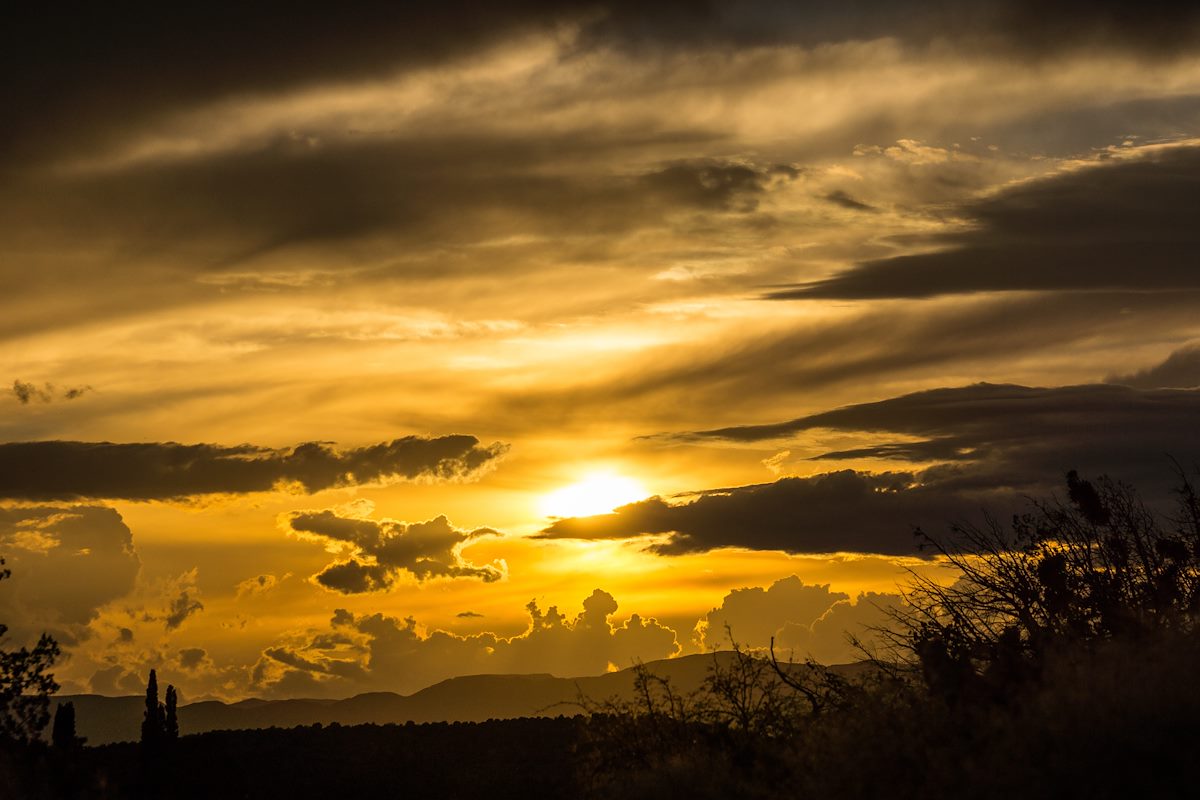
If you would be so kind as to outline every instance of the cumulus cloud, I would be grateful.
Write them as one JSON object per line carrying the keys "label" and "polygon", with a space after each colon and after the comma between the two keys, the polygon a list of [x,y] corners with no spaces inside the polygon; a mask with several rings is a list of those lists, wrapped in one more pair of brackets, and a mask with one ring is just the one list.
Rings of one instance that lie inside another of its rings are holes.
{"label": "cumulus cloud", "polygon": [[863,650],[873,652],[887,647],[888,641],[877,632],[881,629],[895,628],[893,613],[902,609],[906,602],[900,594],[865,592],[859,594],[852,602],[847,598],[841,599],[810,623],[788,621],[778,632],[775,651],[780,658],[789,657],[795,660],[811,659],[824,664],[847,663],[863,659]]}
{"label": "cumulus cloud", "polygon": [[71,506],[21,506],[0,508],[0,552],[6,559],[13,576],[0,585],[0,619],[11,626],[14,636],[30,636],[49,628],[66,644],[89,635],[87,628],[103,606],[132,592],[141,564],[130,530],[116,509],[101,506],[75,505]]}
{"label": "cumulus cloud", "polygon": [[598,674],[614,667],[629,667],[636,659],[651,660],[669,657],[679,652],[675,631],[635,613],[621,623],[612,619],[619,606],[611,594],[597,589],[583,601],[583,610],[571,619],[552,606],[544,611],[534,602],[528,603],[529,623],[525,633],[506,638],[487,632],[464,637],[441,630],[424,631],[412,617],[402,619],[380,613],[357,615],[339,608],[330,620],[330,632],[318,633],[299,643],[268,648],[253,669],[254,690],[269,696],[339,696],[369,690],[411,691],[457,675],[488,673],[549,673],[564,677]]}
{"label": "cumulus cloud", "polygon": [[314,577],[319,584],[335,591],[350,594],[388,590],[403,573],[421,581],[437,578],[477,578],[488,583],[498,581],[507,574],[507,566],[501,559],[486,565],[477,565],[465,560],[462,550],[481,538],[500,535],[497,531],[487,528],[468,530],[454,528],[444,515],[424,522],[406,523],[391,519],[372,520],[361,516],[346,516],[332,510],[291,512],[283,521],[291,532],[306,538],[313,538],[350,555],[348,559],[328,566]]}
{"label": "cumulus cloud", "polygon": [[69,499],[86,497],[140,500],[168,500],[203,494],[264,492],[283,486],[297,486],[309,493],[339,487],[419,479],[442,480],[466,479],[479,473],[505,451],[505,445],[481,446],[474,436],[454,435],[437,437],[410,436],[370,446],[340,451],[327,444],[311,442],[280,451],[249,445],[226,447],[208,444],[146,443],[117,444],[106,442],[48,441],[0,443],[0,497],[30,500]]}
{"label": "cumulus cloud", "polygon": [[1192,291],[1200,289],[1200,277],[1190,265],[1200,240],[1194,221],[1200,210],[1200,146],[1141,147],[1134,156],[1104,160],[1014,186],[964,207],[961,212],[972,224],[970,230],[939,234],[928,252],[870,261],[820,281],[769,293],[773,299],[850,299],[919,298],[947,294],[998,291]]}
{"label": "cumulus cloud", "polygon": [[95,670],[90,679],[90,692],[108,696],[117,696],[134,695],[144,691],[145,683],[136,673],[119,664],[115,664]]}
{"label": "cumulus cloud", "polygon": [[720,606],[709,611],[696,626],[697,639],[705,649],[714,650],[729,647],[732,643],[752,649],[768,647],[772,638],[786,625],[796,623],[810,624],[838,602],[847,600],[849,595],[831,590],[829,585],[807,585],[794,575],[775,582],[767,588],[753,587],[735,589],[724,597]]}

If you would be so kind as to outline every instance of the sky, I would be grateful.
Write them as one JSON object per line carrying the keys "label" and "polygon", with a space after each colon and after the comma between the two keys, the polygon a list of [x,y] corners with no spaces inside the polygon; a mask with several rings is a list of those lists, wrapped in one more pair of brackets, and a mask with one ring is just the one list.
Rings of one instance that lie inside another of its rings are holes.
{"label": "sky", "polygon": [[1157,2],[837,2],[458,2],[427,7],[379,2],[313,12],[282,4],[182,9],[173,4],[61,7],[4,26],[0,140],[0,550],[13,574],[0,585],[0,616],[14,645],[49,630],[65,648],[55,673],[65,692],[139,694],[152,667],[188,701],[410,692],[453,675],[504,671],[579,676],[737,643],[835,663],[855,657],[844,635],[881,622],[912,574],[954,579],[912,536],[992,514],[1001,519],[1061,487],[1067,469],[1129,481],[1154,501],[1166,497],[1175,465],[1200,461],[1200,11]]}

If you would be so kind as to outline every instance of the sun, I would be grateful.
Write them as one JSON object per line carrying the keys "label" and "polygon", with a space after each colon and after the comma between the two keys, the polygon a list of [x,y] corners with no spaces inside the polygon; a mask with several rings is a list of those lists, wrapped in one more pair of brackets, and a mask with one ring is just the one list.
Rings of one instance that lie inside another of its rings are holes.
{"label": "sun", "polygon": [[608,513],[620,506],[645,498],[648,494],[643,486],[634,479],[616,474],[596,473],[568,486],[556,490],[544,497],[541,503],[541,512],[548,517],[581,517]]}

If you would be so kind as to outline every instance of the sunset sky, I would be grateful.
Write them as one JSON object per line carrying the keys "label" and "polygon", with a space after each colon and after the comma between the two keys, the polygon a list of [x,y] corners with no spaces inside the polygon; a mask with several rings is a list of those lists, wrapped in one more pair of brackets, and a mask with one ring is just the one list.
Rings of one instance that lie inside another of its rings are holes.
{"label": "sunset sky", "polygon": [[0,142],[0,550],[14,576],[0,584],[0,617],[15,644],[50,630],[67,653],[54,672],[67,693],[138,694],[151,667],[187,700],[409,692],[449,676],[497,671],[582,675],[727,644],[725,627],[751,648],[777,637],[797,657],[850,660],[843,631],[878,619],[911,569],[947,581],[954,577],[914,547],[914,525],[933,532],[988,511],[1002,518],[1059,486],[1068,468],[1166,493],[1173,464],[1200,461],[1200,13],[1153,2],[773,2],[525,3],[365,4],[308,14],[271,2],[233,10],[97,4],[5,24]]}

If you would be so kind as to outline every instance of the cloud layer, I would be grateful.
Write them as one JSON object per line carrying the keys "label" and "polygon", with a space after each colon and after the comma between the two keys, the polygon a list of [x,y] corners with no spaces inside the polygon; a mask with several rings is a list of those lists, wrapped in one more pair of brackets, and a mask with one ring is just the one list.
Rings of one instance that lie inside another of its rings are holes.
{"label": "cloud layer", "polygon": [[[858,447],[814,454],[816,460],[875,459],[916,463],[942,462],[952,466],[927,471],[925,477],[963,488],[1043,486],[1073,468],[1093,474],[1106,473],[1144,486],[1148,490],[1163,482],[1170,454],[1186,463],[1200,452],[1200,432],[1193,423],[1200,411],[1200,391],[1193,389],[1148,389],[1106,384],[1042,388],[978,383],[971,386],[928,390],[876,402],[857,404],[776,424],[727,428],[695,433],[693,437],[745,442],[785,439],[819,429],[855,433],[877,441]],[[1139,382],[1159,383],[1153,370]]]}
{"label": "cloud layer", "polygon": [[870,261],[821,281],[770,293],[773,299],[853,299],[920,298],[938,295],[996,291],[1195,291],[1200,289],[1200,277],[1191,265],[1200,240],[1194,221],[1200,213],[1200,147],[1150,148],[1133,158],[1105,161],[1010,188],[961,209],[972,229],[935,236],[929,252]]}
{"label": "cloud layer", "polygon": [[781,550],[794,553],[867,552],[894,555],[914,555],[913,527],[934,532],[987,511],[1004,514],[1019,510],[1025,496],[1053,492],[1071,468],[1090,475],[1107,474],[1140,487],[1149,500],[1162,503],[1171,480],[1171,457],[1190,464],[1200,453],[1200,390],[1146,389],[1104,384],[1048,388],[979,384],[924,391],[872,403],[853,405],[776,424],[727,428],[669,437],[687,441],[722,440],[744,443],[792,440],[811,431],[838,431],[864,439],[863,446],[815,453],[809,460],[902,462],[915,468],[874,472],[845,470],[808,477],[784,477],[772,483],[702,491],[688,501],[672,502],[656,497],[619,508],[609,515],[558,520],[541,532],[543,538],[607,539],[666,536],[650,546],[656,553],[673,554],[727,547]]}
{"label": "cloud layer", "polygon": [[[920,525],[934,530],[977,513],[981,508],[997,500],[995,492],[964,491],[920,481],[916,472],[865,473],[846,470],[806,478],[788,477],[772,483],[704,491],[695,499],[674,504],[658,497],[624,506],[609,515],[557,520],[538,535],[547,539],[615,539],[656,536],[649,549],[661,555],[675,555],[731,547],[815,554],[851,552],[915,556],[920,552],[912,530]],[[1012,497],[1000,495],[1001,502],[1012,502]]]}
{"label": "cloud layer", "polygon": [[489,465],[507,449],[502,445],[481,446],[477,438],[461,434],[431,438],[410,436],[367,447],[339,451],[323,443],[306,443],[287,450],[271,450],[250,445],[228,447],[206,444],[147,443],[123,444],[68,441],[0,442],[0,497],[27,500],[98,498],[141,500],[168,500],[203,494],[265,492],[283,486],[297,486],[309,493],[340,487],[418,479],[447,480],[470,478]]}

